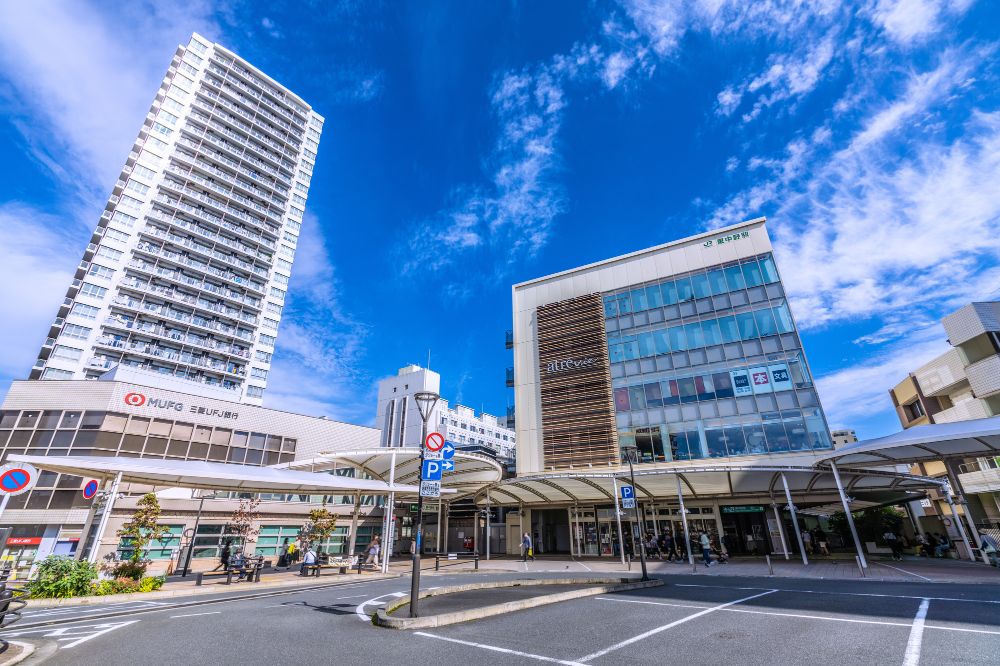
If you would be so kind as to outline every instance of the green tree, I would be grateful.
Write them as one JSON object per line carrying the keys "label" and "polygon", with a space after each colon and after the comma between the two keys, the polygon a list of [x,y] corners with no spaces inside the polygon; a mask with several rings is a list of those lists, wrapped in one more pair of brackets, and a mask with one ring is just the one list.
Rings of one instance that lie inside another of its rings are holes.
{"label": "green tree", "polygon": [[[860,539],[864,542],[872,542],[881,541],[883,533],[890,531],[898,534],[904,518],[904,514],[893,507],[874,507],[852,513]],[[830,528],[844,539],[845,543],[852,543],[850,529],[844,512],[836,512],[829,519]]]}
{"label": "green tree", "polygon": [[336,527],[337,515],[324,508],[310,510],[309,519],[300,531],[300,537],[304,540],[316,544],[316,549],[318,554],[320,548],[320,544],[328,540],[333,533]]}
{"label": "green tree", "polygon": [[155,493],[150,492],[146,494],[138,501],[136,509],[129,521],[122,525],[116,534],[124,541],[122,545],[123,549],[130,549],[131,553],[128,559],[134,564],[138,564],[143,558],[145,551],[150,543],[155,540],[162,540],[169,532],[167,528],[158,524],[161,512],[160,506]]}
{"label": "green tree", "polygon": [[259,533],[260,513],[258,509],[261,499],[256,496],[242,499],[230,518],[229,527],[229,533],[239,538],[242,545],[246,548],[249,541],[255,540]]}

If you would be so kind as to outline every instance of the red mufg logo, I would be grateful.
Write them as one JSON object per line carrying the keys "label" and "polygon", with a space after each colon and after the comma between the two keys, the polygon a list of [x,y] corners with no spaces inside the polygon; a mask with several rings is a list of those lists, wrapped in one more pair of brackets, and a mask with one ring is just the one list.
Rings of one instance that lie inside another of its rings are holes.
{"label": "red mufg logo", "polygon": [[140,407],[144,405],[146,401],[146,397],[140,393],[131,392],[124,396],[124,401],[127,405],[135,407]]}

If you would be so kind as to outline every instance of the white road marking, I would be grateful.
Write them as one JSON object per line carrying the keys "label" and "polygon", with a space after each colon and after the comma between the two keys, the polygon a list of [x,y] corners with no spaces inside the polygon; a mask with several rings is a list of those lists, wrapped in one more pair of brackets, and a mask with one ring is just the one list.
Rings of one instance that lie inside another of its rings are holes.
{"label": "white road marking", "polygon": [[335,600],[340,600],[356,598],[361,597],[366,595],[362,594],[359,594],[357,595],[353,595],[335,598]]}
{"label": "white road marking", "polygon": [[579,561],[576,561],[576,563],[583,567],[586,570],[591,572],[593,571],[591,568]]}
{"label": "white road marking", "polygon": [[907,644],[903,662],[903,666],[918,666],[920,659],[925,621],[930,601],[925,597],[921,602],[915,615]]}
{"label": "white road marking", "polygon": [[[70,627],[46,628],[20,631],[20,632],[5,633],[5,637],[16,637],[31,634],[42,634],[42,638],[54,638],[58,641],[71,641],[60,646],[61,649],[69,649],[119,628],[138,622],[140,620],[132,620],[118,623],[107,623]],[[97,631],[78,633],[82,630],[90,630],[90,628]]]}
{"label": "white road marking", "polygon": [[578,660],[582,664],[622,648],[679,625],[716,611],[721,610],[733,605],[771,594],[777,591],[772,589],[767,591],[708,608],[704,609],[699,612],[653,629],[588,655]]}
{"label": "white road marking", "polygon": [[394,592],[385,594],[366,600],[357,606],[355,612],[359,619],[364,622],[371,622],[371,617],[364,613],[364,608],[369,605],[374,604],[380,604],[385,602],[378,601],[386,597],[392,597],[396,598],[400,597],[407,596],[407,593],[401,592]]}
{"label": "white road marking", "polygon": [[899,567],[894,566],[879,562],[873,563],[885,567],[890,568],[895,570],[909,575],[914,576],[928,582],[936,582],[932,579],[906,570]]}
{"label": "white road marking", "polygon": [[26,611],[23,615],[24,619],[47,617],[70,614],[79,614],[105,612],[117,611],[126,606],[137,606],[136,610],[148,607],[167,605],[166,602],[146,601],[141,601],[137,602],[125,602],[118,604],[103,605],[94,607],[72,607],[45,609],[40,609],[33,611]]}
{"label": "white road marking", "polygon": [[208,612],[203,612],[197,613],[185,614],[170,616],[170,620],[171,619],[200,616],[216,614],[221,614],[221,611],[212,611]]}
{"label": "white road marking", "polygon": [[[800,593],[857,596],[886,598],[909,599],[956,602],[994,604],[1000,604],[1000,600],[965,599],[961,598],[939,597],[930,597],[910,595],[899,595],[872,593],[867,593],[787,589],[779,589],[773,590],[779,592]],[[695,584],[687,584],[675,583],[674,587],[693,587],[732,590],[767,590],[773,588],[745,587],[732,587],[717,585]]]}
{"label": "white road marking", "polygon": [[558,659],[530,653],[474,642],[455,639],[418,631],[414,635],[425,637],[495,652],[528,658],[540,661],[560,664],[572,666],[583,666],[578,662]]}

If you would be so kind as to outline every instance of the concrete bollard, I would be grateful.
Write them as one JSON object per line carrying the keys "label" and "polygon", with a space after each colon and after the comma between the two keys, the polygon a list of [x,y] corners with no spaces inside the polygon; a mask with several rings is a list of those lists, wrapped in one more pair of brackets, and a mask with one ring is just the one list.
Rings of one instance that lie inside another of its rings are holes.
{"label": "concrete bollard", "polygon": [[197,572],[195,578],[195,585],[198,586],[202,586],[203,582],[203,572]]}

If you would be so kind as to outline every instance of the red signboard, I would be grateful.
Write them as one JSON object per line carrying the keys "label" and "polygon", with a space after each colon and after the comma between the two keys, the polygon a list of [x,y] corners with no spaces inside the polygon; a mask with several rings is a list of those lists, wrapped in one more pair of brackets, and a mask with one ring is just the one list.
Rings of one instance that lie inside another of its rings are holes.
{"label": "red signboard", "polygon": [[40,545],[42,538],[40,537],[8,537],[6,544],[8,546],[31,545]]}

